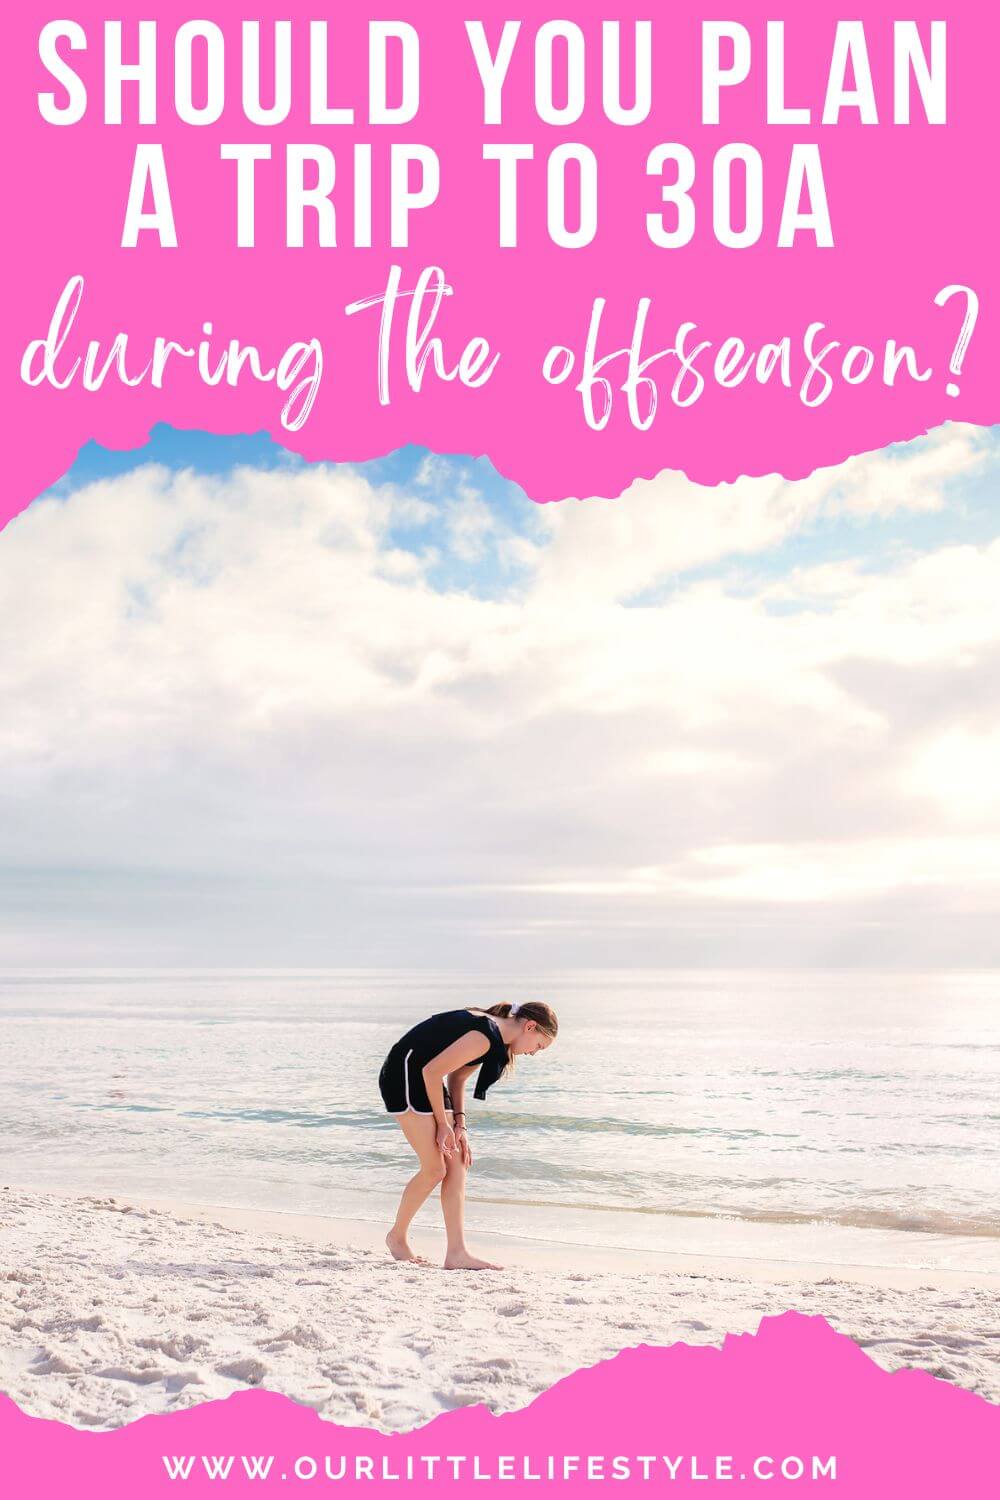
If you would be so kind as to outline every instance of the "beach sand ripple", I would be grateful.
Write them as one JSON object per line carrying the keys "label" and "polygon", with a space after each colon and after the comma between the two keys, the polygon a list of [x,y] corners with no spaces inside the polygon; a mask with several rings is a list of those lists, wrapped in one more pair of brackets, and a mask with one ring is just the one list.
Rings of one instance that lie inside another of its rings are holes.
{"label": "beach sand ripple", "polygon": [[726,1333],[754,1330],[762,1317],[792,1309],[822,1314],[887,1369],[913,1365],[1000,1402],[1000,1291],[994,1286],[927,1285],[903,1287],[845,1280],[835,1275],[794,1280],[684,1271],[554,1269],[547,1263],[482,1274],[449,1273],[398,1264],[371,1248],[327,1247],[268,1229],[240,1229],[102,1198],[66,1198],[8,1187],[0,1192],[0,1388],[29,1413],[92,1429],[114,1427],[148,1413],[183,1408],[250,1385],[280,1392],[338,1422],[398,1431],[424,1422],[446,1409],[481,1402],[498,1412],[521,1407],[560,1378],[638,1343],[719,1344]]}

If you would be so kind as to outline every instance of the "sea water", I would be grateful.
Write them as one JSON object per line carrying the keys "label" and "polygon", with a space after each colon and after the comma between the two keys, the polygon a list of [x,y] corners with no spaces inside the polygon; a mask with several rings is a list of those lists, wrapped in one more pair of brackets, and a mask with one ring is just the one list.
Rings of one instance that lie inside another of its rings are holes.
{"label": "sea water", "polygon": [[556,1046],[519,1063],[468,1115],[475,1163],[470,1181],[470,1221],[494,1231],[552,1241],[684,1253],[1000,1271],[1000,983],[991,975],[933,975],[594,972],[539,976],[352,971],[92,971],[6,972],[0,979],[0,1181],[55,1190],[385,1220],[413,1161],[398,1128],[383,1110],[376,1083],[381,1058],[401,1032],[434,1011],[507,999],[545,998],[557,1008],[562,1028]]}

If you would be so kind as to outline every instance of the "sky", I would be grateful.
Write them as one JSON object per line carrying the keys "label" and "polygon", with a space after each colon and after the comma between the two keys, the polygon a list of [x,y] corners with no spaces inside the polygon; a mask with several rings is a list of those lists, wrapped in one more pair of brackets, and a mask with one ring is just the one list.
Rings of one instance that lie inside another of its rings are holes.
{"label": "sky", "polygon": [[306,465],[260,435],[232,439],[156,428],[147,447],[125,454],[87,446],[69,473],[0,534],[0,963],[7,966],[408,967],[526,973],[598,968],[1000,968],[1000,431],[951,425],[793,483],[773,476],[704,489],[671,472],[633,484],[621,497],[536,505],[483,460],[408,449],[367,465]]}

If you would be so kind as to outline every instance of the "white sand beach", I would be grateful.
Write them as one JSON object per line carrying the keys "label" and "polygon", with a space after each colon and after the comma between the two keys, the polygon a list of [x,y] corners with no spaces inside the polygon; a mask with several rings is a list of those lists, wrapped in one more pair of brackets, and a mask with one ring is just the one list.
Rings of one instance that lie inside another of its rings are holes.
{"label": "white sand beach", "polygon": [[[398,1431],[420,1424],[443,1410],[481,1402],[497,1412],[521,1407],[561,1377],[639,1343],[720,1343],[726,1333],[754,1330],[762,1317],[793,1309],[822,1314],[888,1370],[913,1365],[1000,1402],[1000,1277],[983,1274],[712,1259],[540,1245],[506,1236],[477,1237],[477,1248],[506,1262],[504,1271],[470,1274],[398,1265],[379,1247],[379,1226],[356,1221],[59,1194],[8,1187],[0,1191],[0,1388],[27,1412],[90,1428],[111,1428],[139,1417],[227,1395],[242,1385],[263,1386],[309,1405],[331,1420]],[[439,1252],[437,1233],[430,1227],[413,1235],[419,1250]]]}

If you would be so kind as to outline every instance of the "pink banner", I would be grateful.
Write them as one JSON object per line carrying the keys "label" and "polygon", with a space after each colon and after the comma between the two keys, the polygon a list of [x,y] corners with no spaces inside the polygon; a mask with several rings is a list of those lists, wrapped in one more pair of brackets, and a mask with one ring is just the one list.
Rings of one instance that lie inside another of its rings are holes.
{"label": "pink banner", "polygon": [[219,2],[202,22],[180,5],[104,7],[82,0],[67,19],[36,5],[13,8],[2,55],[6,198],[16,230],[5,246],[3,400],[15,443],[1,517],[9,518],[64,471],[87,439],[117,448],[142,444],[154,422],[232,433],[263,429],[305,457],[362,460],[414,441],[440,451],[482,452],[537,499],[611,493],[669,466],[707,484],[776,470],[791,478],[955,418],[985,424],[997,420],[998,317],[989,292],[998,250],[996,195],[985,167],[996,131],[997,8],[966,0],[941,6],[797,7],[782,21],[768,5],[649,9],[576,3],[569,21],[534,0],[511,22],[504,6],[396,5],[387,23],[367,6],[340,7],[326,22],[299,0],[254,11]]}
{"label": "pink banner", "polygon": [[967,1500],[994,1495],[1000,1412],[977,1397],[917,1371],[882,1372],[857,1346],[820,1319],[792,1313],[764,1321],[757,1335],[730,1336],[722,1349],[684,1347],[628,1349],[614,1360],[564,1380],[525,1410],[496,1418],[480,1407],[446,1414],[417,1432],[393,1435],[332,1424],[281,1396],[254,1391],[166,1416],[147,1417],[113,1433],[91,1434],[27,1417],[0,1397],[0,1429],[4,1474],[12,1495],[74,1496],[83,1499],[279,1490],[366,1495],[391,1483],[395,1494],[442,1497],[479,1494],[593,1496],[604,1483],[616,1493],[710,1492],[734,1485],[847,1496],[854,1500],[881,1500],[890,1495],[925,1500],[956,1494]]}

